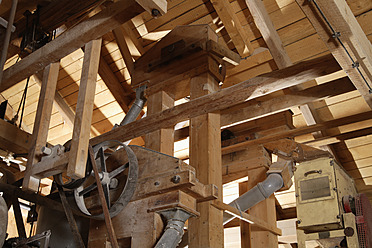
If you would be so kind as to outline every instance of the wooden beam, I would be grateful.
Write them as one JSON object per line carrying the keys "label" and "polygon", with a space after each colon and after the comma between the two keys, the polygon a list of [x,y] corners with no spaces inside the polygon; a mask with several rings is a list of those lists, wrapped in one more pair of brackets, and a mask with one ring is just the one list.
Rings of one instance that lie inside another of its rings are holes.
{"label": "wooden beam", "polygon": [[31,140],[31,134],[27,133],[28,132],[23,131],[16,126],[11,124],[8,122],[4,120],[0,119],[0,148],[4,150],[12,152],[18,154],[27,154],[30,148]]}
{"label": "wooden beam", "polygon": [[123,28],[124,34],[127,34],[140,54],[143,55],[146,51],[142,44],[140,42],[138,38],[140,34],[136,35],[137,32],[138,34],[137,30],[132,21],[128,21],[121,26]]}
{"label": "wooden beam", "polygon": [[134,93],[130,86],[128,85],[127,89],[123,89],[125,88],[120,84],[120,82],[107,63],[102,56],[100,56],[99,61],[99,67],[98,72],[100,76],[105,83],[107,87],[110,91],[124,112],[124,113],[128,113],[129,107],[130,103],[131,105],[132,99],[130,96],[131,93]]}
{"label": "wooden beam", "polygon": [[[332,0],[318,0],[314,1],[302,0],[295,0],[302,9],[323,41],[341,66],[370,107],[372,108],[372,52],[372,46],[350,9],[346,1]],[[321,10],[333,30],[325,22],[316,6]],[[358,63],[358,67],[354,64],[344,48],[344,46],[354,61]],[[357,67],[363,75],[363,77],[358,73]],[[368,82],[369,88],[364,80]],[[340,41],[342,42],[343,46],[341,45]]]}
{"label": "wooden beam", "polygon": [[237,122],[249,120],[250,119],[262,117],[268,114],[272,114],[286,110],[287,110],[293,107],[309,103],[315,101],[325,99],[329,97],[335,96],[355,90],[355,88],[348,78],[343,78],[334,81],[316,86],[300,91],[296,89],[290,89],[286,90],[285,95],[266,100],[262,100],[258,99],[239,104],[233,107],[221,111],[221,125],[226,126]]}
{"label": "wooden beam", "polygon": [[[239,104],[233,107],[221,110],[221,126],[227,126],[236,122],[245,121],[251,119],[259,119],[268,114],[275,115],[275,113],[284,111],[292,107],[302,105],[314,101],[319,100],[349,92],[355,90],[355,88],[348,78],[343,78],[334,81],[309,88],[304,90],[290,89],[286,90],[286,95],[280,96],[267,100],[262,101],[256,100],[249,101],[245,103]],[[189,136],[189,126],[182,128],[175,131],[175,142],[185,139]]]}
{"label": "wooden beam", "polygon": [[[281,40],[268,14],[262,1],[260,0],[246,0],[246,3],[254,19],[255,23],[257,27],[260,31],[272,55],[275,62],[279,69],[283,69],[284,68],[293,65],[286,51],[285,50]],[[311,102],[310,104],[305,104],[300,107],[302,114],[306,121],[307,125],[312,125],[320,122],[320,120],[316,113],[316,111]],[[324,147],[323,149],[327,150],[333,154],[331,147]],[[321,136],[324,134],[320,133],[316,134]]]}
{"label": "wooden beam", "polygon": [[225,0],[210,0],[214,7],[224,26],[232,41],[240,56],[243,57],[249,56],[253,51],[251,44],[246,31],[242,26],[237,16],[234,12],[229,2]]}
{"label": "wooden beam", "polygon": [[279,69],[283,69],[284,68],[293,65],[288,55],[285,50],[281,40],[271,20],[269,15],[266,10],[264,4],[261,0],[245,0],[249,10],[254,20],[256,26],[262,35],[263,38],[270,51],[275,62]]}
{"label": "wooden beam", "polygon": [[[173,156],[174,150],[174,127],[172,126],[167,128],[163,128],[147,134],[145,138],[146,143],[146,147],[153,150],[167,154]],[[169,95],[164,91],[160,91],[148,97],[147,110],[147,114],[149,117],[153,114],[161,112],[166,109],[170,108],[174,106],[174,98]]]}
{"label": "wooden beam", "polygon": [[350,139],[358,138],[364,136],[366,136],[372,134],[372,127],[367,127],[369,128],[365,128],[348,132],[336,135],[320,137],[316,139],[306,142],[302,143],[313,147],[321,147],[321,146],[333,144]]}
{"label": "wooden beam", "polygon": [[67,175],[73,178],[83,178],[85,174],[86,165],[88,154],[90,131],[93,109],[97,76],[99,64],[102,39],[89,41],[85,47],[85,51],[82,71],[75,118],[71,148],[67,170]]}
{"label": "wooden beam", "polygon": [[133,59],[127,44],[125,37],[125,32],[121,25],[120,27],[117,28],[113,30],[113,33],[118,46],[126,66],[131,77],[132,77],[134,68],[134,64]]}
{"label": "wooden beam", "polygon": [[[51,199],[40,195],[41,194],[36,194],[28,192],[22,191],[22,189],[12,185],[0,182],[0,192],[4,192],[7,195],[13,195],[20,198],[37,204],[43,206],[45,206],[53,210],[59,211],[63,213],[64,211],[63,207],[60,202]],[[78,210],[74,208],[72,209],[75,215],[78,215],[83,216],[83,214]]]}
{"label": "wooden beam", "polygon": [[92,139],[91,144],[93,145],[109,139],[114,139],[125,141],[137,137],[164,127],[168,127],[174,125],[179,122],[207,113],[213,112],[228,108],[244,102],[252,100],[279,90],[303,83],[318,77],[330,74],[339,70],[339,65],[333,60],[332,56],[326,55],[326,56],[309,61],[302,62],[294,66],[262,75],[225,89],[194,99],[187,103],[176,106],[154,115],[150,118],[146,117],[129,124],[124,127],[120,127]]}
{"label": "wooden beam", "polygon": [[[254,225],[261,229],[266,230],[277,235],[281,235],[282,233],[281,229],[277,228],[276,226],[269,223],[253,215],[243,212],[241,212],[237,209],[233,207],[218,200],[213,201],[213,205],[222,210],[224,210],[234,214],[237,216],[242,216],[242,219],[255,223],[251,225]],[[266,247],[275,247],[273,246],[263,246]]]}
{"label": "wooden beam", "polygon": [[[207,185],[212,184],[216,185],[219,191],[222,192],[222,172],[220,126],[220,117],[219,113],[208,113],[190,119],[190,165],[194,167],[196,171],[196,176],[200,182]],[[193,218],[189,220],[188,234],[189,244],[189,248],[208,247],[222,248],[224,244],[223,223],[223,212],[208,202],[197,203],[197,211],[202,214],[197,218]],[[218,81],[208,72],[205,73],[191,79],[190,84],[190,98],[194,99],[211,94],[219,89]],[[219,200],[222,200],[222,194],[219,194]]]}
{"label": "wooden beam", "polygon": [[[252,247],[251,240],[252,239],[251,232],[251,227],[252,225],[245,221],[241,221],[240,219],[239,223],[240,229],[241,244],[241,248],[250,248]],[[247,182],[242,182],[238,184],[239,186],[239,197],[248,191],[248,186]]]}
{"label": "wooden beam", "polygon": [[302,127],[273,134],[265,136],[261,138],[256,139],[242,142],[222,148],[222,154],[226,154],[238,151],[248,146],[267,143],[278,140],[286,138],[291,138],[305,134],[307,134],[318,131],[323,130],[330,128],[337,127],[370,119],[372,118],[372,110],[367,112],[361,113],[354,115],[332,120],[325,122],[313,125]]}
{"label": "wooden beam", "polygon": [[[15,84],[39,71],[52,62],[55,62],[81,47],[90,41],[101,37],[109,31],[119,26],[123,23],[143,12],[143,8],[133,0],[121,0],[104,9],[99,13],[85,21],[82,22],[64,33],[41,48],[37,50],[11,67],[4,71],[3,82],[0,87],[0,92],[4,91]],[[160,2],[165,0],[156,0]]]}
{"label": "wooden beam", "polygon": [[39,162],[41,154],[41,148],[47,144],[47,139],[49,127],[53,104],[54,96],[56,89],[58,79],[59,67],[59,63],[53,63],[47,66],[44,71],[43,79],[40,93],[36,115],[34,125],[32,136],[32,139],[30,143],[30,149],[28,155],[25,177],[23,181],[23,190],[30,190],[36,192],[38,191],[40,180],[32,176],[32,168],[35,163]]}
{"label": "wooden beam", "polygon": [[[313,79],[339,70],[339,65],[336,63],[331,55],[313,60],[300,63],[291,67],[278,71],[268,73],[228,88],[197,98],[185,103],[152,115],[151,117],[146,117],[106,133],[91,139],[89,144],[94,145],[106,140],[115,139],[123,142],[146,134],[162,128],[166,128],[193,117],[226,109],[243,103],[247,100],[249,102],[260,96],[266,95],[277,90],[306,82]],[[44,169],[48,170],[56,165],[61,167],[66,164],[61,157],[61,161],[57,161],[46,168],[37,170],[41,173]],[[260,114],[266,115],[271,112],[271,108],[265,108],[265,112]],[[319,98],[313,96],[305,99],[311,101]],[[260,109],[260,105],[256,105],[257,109]]]}

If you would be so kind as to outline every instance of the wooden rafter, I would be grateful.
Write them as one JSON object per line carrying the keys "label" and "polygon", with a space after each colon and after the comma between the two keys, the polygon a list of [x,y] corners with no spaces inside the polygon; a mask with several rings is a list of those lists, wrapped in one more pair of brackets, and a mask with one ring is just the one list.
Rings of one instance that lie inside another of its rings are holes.
{"label": "wooden rafter", "polygon": [[[57,61],[63,57],[78,49],[91,40],[99,38],[109,31],[134,17],[145,10],[134,0],[122,0],[113,4],[87,20],[82,22],[61,35],[54,40],[34,52],[13,66],[4,71],[3,82],[0,86],[0,93],[22,80],[36,73],[52,62]],[[161,2],[164,0],[155,0]]]}
{"label": "wooden rafter", "polygon": [[[262,1],[260,0],[246,0],[246,3],[249,9],[257,27],[260,31],[272,55],[275,62],[279,69],[283,69],[284,68],[292,65],[292,61],[285,50],[282,42],[276,30]],[[315,109],[312,104],[305,104],[300,107],[301,112],[308,126],[309,125],[313,125],[319,123],[320,121]],[[324,149],[335,155],[331,147],[325,146]],[[321,132],[313,134],[315,138],[325,135]]]}
{"label": "wooden rafter", "polygon": [[293,65],[288,55],[285,50],[281,40],[268,14],[262,1],[260,0],[245,0],[246,3],[254,20],[255,24],[262,35],[263,38],[271,53],[273,58],[279,69],[282,69],[291,65]]}
{"label": "wooden rafter", "polygon": [[126,36],[125,32],[122,27],[119,27],[115,29],[114,28],[113,33],[114,35],[120,51],[126,66],[131,77],[133,75],[134,65],[133,59],[127,44],[125,37]]}
{"label": "wooden rafter", "polygon": [[107,63],[103,57],[101,56],[99,59],[99,67],[98,72],[100,76],[105,83],[107,87],[110,91],[124,112],[127,113],[129,109],[129,107],[128,107],[131,103],[133,99],[130,97],[130,93],[134,93],[133,92],[129,85],[126,89],[120,84],[120,82]]}
{"label": "wooden rafter", "polygon": [[289,138],[323,130],[330,128],[336,127],[367,120],[372,118],[372,111],[370,111],[350,116],[341,118],[309,126],[302,127],[268,135],[261,138],[245,141],[226,147],[222,148],[222,154],[226,154],[238,151],[252,145],[264,144],[276,141],[282,139]]}
{"label": "wooden rafter", "polygon": [[[307,16],[310,21],[321,38],[325,43],[343,69],[348,75],[351,80],[360,93],[364,98],[368,105],[372,108],[372,89],[367,86],[366,81],[371,88],[372,86],[372,46],[353,14],[346,2],[338,0],[318,0],[314,1],[302,0],[295,0],[299,5]],[[319,9],[324,15],[331,27],[329,26],[321,15]],[[341,41],[351,57],[347,53],[340,42]],[[359,74],[357,69],[362,73],[363,77]],[[352,62],[352,58],[355,63]]]}
{"label": "wooden rafter", "polygon": [[223,0],[210,0],[212,3],[216,11],[224,26],[232,41],[240,56],[245,57],[249,55],[254,51],[250,43],[247,33],[243,28],[238,18],[234,12],[229,1]]}
{"label": "wooden rafter", "polygon": [[125,127],[120,127],[114,130],[101,135],[92,140],[92,144],[96,144],[102,141],[110,139],[114,137],[119,140],[128,140],[158,129],[171,126],[195,116],[205,113],[209,113],[228,108],[243,102],[255,99],[261,96],[267,95],[273,92],[303,83],[318,77],[328,75],[341,69],[332,56],[328,55],[309,61],[302,62],[291,67],[265,74],[211,94],[201,97],[184,104],[173,107],[158,114],[154,114],[151,118],[147,117],[132,123],[127,124]]}

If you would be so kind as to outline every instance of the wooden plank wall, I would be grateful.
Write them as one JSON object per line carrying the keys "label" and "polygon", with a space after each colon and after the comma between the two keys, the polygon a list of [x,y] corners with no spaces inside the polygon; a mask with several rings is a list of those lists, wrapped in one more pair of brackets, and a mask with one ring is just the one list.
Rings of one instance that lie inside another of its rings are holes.
{"label": "wooden plank wall", "polygon": [[[215,10],[210,2],[206,0],[168,0],[168,13],[156,19],[146,12],[123,25],[123,31],[133,40],[128,43],[129,49],[135,59],[155,44],[156,40],[162,37],[177,25],[208,23],[218,34],[220,38],[219,42],[234,50],[234,47]],[[297,4],[294,0],[262,0],[276,28],[288,54],[293,63],[312,58],[328,53],[327,49]],[[365,188],[365,181],[372,184],[372,158],[368,153],[372,145],[372,138],[364,137],[359,139],[349,141],[344,144],[338,144],[334,147],[344,152],[339,152],[346,169],[357,179],[357,183],[361,188]],[[113,97],[100,77],[98,77],[93,118],[92,123],[97,135],[111,129],[113,124],[120,122],[124,116],[120,107],[115,101]],[[83,54],[80,49],[62,59],[57,88],[70,107],[74,110],[76,106]],[[320,102],[315,103],[316,109],[322,121],[328,120],[367,111],[368,107],[358,93],[355,91]],[[263,51],[242,61],[241,65],[228,69],[224,87],[237,83],[263,73],[277,69],[269,51]],[[108,33],[103,37],[102,50],[102,56],[122,85],[130,83],[130,76],[112,33]],[[266,46],[252,20],[244,0],[230,0],[231,5],[251,41],[253,48],[257,48]],[[368,0],[347,0],[348,3],[369,40],[372,40],[372,2]],[[53,144],[62,143],[70,139],[72,130],[64,121],[55,108],[53,108],[48,141]],[[32,78],[28,90],[24,121],[32,129],[36,111],[37,99],[40,88]],[[14,109],[18,108],[25,82],[23,82],[2,93]],[[295,113],[294,124],[298,127],[306,125],[298,109],[292,109]],[[299,137],[300,141],[311,139],[311,136]],[[14,63],[16,58],[12,58],[7,65]],[[335,129],[327,131],[331,134],[339,130]],[[372,122],[367,122],[363,124],[370,127]],[[354,127],[348,127],[349,131]]]}

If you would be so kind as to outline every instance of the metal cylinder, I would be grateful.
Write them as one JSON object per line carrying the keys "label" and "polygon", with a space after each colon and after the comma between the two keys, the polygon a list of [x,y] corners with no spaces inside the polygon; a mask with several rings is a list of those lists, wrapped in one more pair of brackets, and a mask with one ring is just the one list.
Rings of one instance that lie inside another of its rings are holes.
{"label": "metal cylinder", "polygon": [[154,248],[173,248],[177,247],[181,240],[184,233],[183,229],[186,221],[191,215],[191,214],[182,209],[169,209],[171,210],[166,210],[161,212],[161,215],[166,218],[167,222],[164,233],[163,234]]}
{"label": "metal cylinder", "polygon": [[[259,183],[254,187],[229,204],[229,205],[234,207],[243,212],[249,209],[258,203],[264,200],[276,191],[283,187],[283,177],[279,174],[273,173],[268,176],[263,182]],[[224,212],[223,219],[223,225],[234,219],[234,216]]]}

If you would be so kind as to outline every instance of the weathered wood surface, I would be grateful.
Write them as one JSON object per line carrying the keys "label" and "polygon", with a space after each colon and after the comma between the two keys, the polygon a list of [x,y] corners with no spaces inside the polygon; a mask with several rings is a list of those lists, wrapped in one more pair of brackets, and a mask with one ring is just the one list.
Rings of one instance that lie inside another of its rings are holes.
{"label": "weathered wood surface", "polygon": [[134,17],[143,12],[145,10],[134,0],[119,1],[103,10],[99,13],[91,18],[77,25],[61,35],[57,38],[34,52],[11,67],[5,70],[3,76],[3,82],[1,85],[0,92],[4,91],[17,83],[41,70],[49,64],[55,62],[83,46],[90,41],[101,37],[109,31],[115,28]]}
{"label": "weathered wood surface", "polygon": [[334,60],[331,55],[327,55],[310,61],[303,62],[287,68],[262,75],[233,86],[208,95],[203,96],[184,104],[179,105],[157,114],[153,114],[151,117],[147,117],[91,139],[91,144],[96,144],[108,139],[127,140],[137,137],[164,127],[168,127],[177,123],[202,114],[214,112],[266,95],[276,91],[300,84],[321,76],[327,75],[340,69],[339,65]]}

